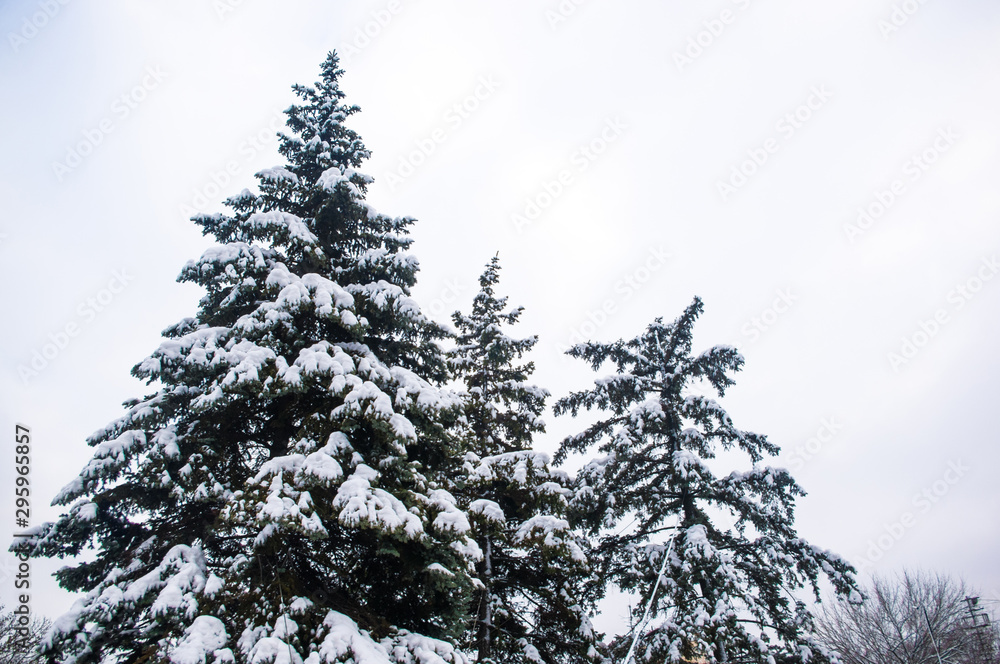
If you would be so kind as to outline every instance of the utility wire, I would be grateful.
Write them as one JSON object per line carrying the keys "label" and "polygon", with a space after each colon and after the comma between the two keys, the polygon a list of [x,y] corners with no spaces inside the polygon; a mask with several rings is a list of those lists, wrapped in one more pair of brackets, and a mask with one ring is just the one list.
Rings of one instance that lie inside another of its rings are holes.
{"label": "utility wire", "polygon": [[657,591],[664,575],[666,566],[672,552],[675,540],[672,537],[655,583],[653,587],[642,617],[636,628],[635,635],[629,650],[623,664],[631,664],[634,653],[638,640],[645,625],[653,602]]}

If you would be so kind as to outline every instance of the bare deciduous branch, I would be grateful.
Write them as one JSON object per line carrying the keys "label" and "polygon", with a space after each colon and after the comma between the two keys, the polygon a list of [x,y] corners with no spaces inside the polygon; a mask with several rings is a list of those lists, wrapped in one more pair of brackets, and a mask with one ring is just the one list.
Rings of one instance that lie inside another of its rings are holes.
{"label": "bare deciduous branch", "polygon": [[897,577],[874,577],[866,591],[867,597],[863,605],[837,602],[827,605],[817,621],[818,633],[826,645],[840,652],[844,664],[991,664],[998,664],[998,646],[1000,642],[995,624],[974,628],[967,609],[966,597],[975,594],[964,582],[942,575],[905,571]]}

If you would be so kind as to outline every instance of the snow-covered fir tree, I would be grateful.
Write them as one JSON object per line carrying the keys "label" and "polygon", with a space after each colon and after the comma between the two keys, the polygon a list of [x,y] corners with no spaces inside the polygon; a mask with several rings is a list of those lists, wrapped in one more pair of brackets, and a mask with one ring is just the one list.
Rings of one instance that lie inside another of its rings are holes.
{"label": "snow-covered fir tree", "polygon": [[126,403],[127,413],[90,437],[94,457],[53,502],[70,507],[56,522],[44,524],[18,548],[35,556],[91,554],[57,573],[62,587],[84,594],[55,624],[43,647],[50,658],[67,664],[137,662],[187,664],[466,663],[452,645],[464,634],[480,549],[469,535],[470,521],[444,487],[441,460],[456,455],[449,442],[462,409],[458,396],[440,387],[448,366],[437,341],[444,331],[427,320],[409,294],[418,264],[407,251],[409,218],[384,217],[364,202],[370,178],[356,171],[368,154],[359,137],[343,123],[359,109],[343,104],[337,57],[330,53],[315,86],[293,87],[301,102],[287,109],[289,133],[280,135],[280,151],[288,163],[257,173],[258,185],[226,201],[231,213],[198,216],[194,219],[217,243],[184,267],[179,279],[207,289],[196,315],[168,328],[159,347],[132,372],[157,388],[152,394]]}
{"label": "snow-covered fir tree", "polygon": [[[717,401],[691,392],[703,380],[722,396],[744,361],[736,349],[719,345],[692,356],[692,328],[703,307],[698,298],[672,324],[657,319],[638,338],[610,343],[583,343],[567,352],[590,363],[595,371],[609,361],[618,373],[597,380],[592,390],[574,393],[554,404],[556,414],[594,408],[607,414],[583,432],[565,439],[556,459],[597,447],[600,454],[581,470],[572,507],[598,541],[593,555],[603,580],[641,597],[633,612],[633,630],[615,641],[616,659],[623,656],[638,633],[635,662],[827,662],[832,656],[813,636],[813,620],[798,590],[809,589],[819,601],[821,573],[840,595],[859,601],[853,568],[838,556],[801,540],[793,526],[795,497],[805,495],[786,470],[760,465],[761,460],[780,451],[763,436],[738,429]],[[749,459],[751,467],[718,476],[718,451],[741,450]],[[639,624],[654,585],[656,590],[648,624]]]}
{"label": "snow-covered fir tree", "polygon": [[467,639],[479,662],[556,664],[600,660],[588,613],[591,577],[584,543],[565,519],[570,478],[551,467],[549,456],[532,450],[532,435],[545,431],[541,417],[548,392],[527,382],[535,367],[522,357],[535,345],[537,337],[514,339],[503,332],[518,321],[523,308],[507,308],[507,298],[496,296],[500,260],[494,256],[480,278],[480,292],[475,296],[470,314],[454,313],[453,319],[459,333],[449,359],[456,378],[464,382],[467,433],[463,468],[455,493],[472,520],[472,534],[484,555],[477,568],[478,589],[471,605],[474,622]]}

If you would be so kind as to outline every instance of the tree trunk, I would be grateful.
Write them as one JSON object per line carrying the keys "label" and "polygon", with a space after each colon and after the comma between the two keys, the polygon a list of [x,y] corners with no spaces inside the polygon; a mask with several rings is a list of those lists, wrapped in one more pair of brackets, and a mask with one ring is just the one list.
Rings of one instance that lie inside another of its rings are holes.
{"label": "tree trunk", "polygon": [[484,585],[481,597],[478,620],[479,625],[477,637],[478,653],[478,662],[489,662],[492,655],[492,604],[491,585],[492,565],[491,561],[492,547],[490,539],[488,535],[485,539],[484,554],[480,578]]}

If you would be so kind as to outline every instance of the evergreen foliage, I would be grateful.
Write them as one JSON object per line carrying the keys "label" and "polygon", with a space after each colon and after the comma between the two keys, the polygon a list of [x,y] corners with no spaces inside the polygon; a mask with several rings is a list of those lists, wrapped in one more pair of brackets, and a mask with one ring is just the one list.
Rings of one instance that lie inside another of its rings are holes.
{"label": "evergreen foliage", "polygon": [[586,595],[590,577],[585,544],[570,528],[565,516],[570,480],[566,474],[551,468],[548,456],[532,450],[532,435],[545,431],[541,417],[548,392],[526,382],[534,369],[533,363],[520,361],[537,341],[536,337],[513,339],[503,329],[517,323],[523,308],[507,309],[506,298],[494,294],[499,277],[499,259],[494,256],[480,279],[480,288],[469,315],[456,312],[452,317],[458,330],[457,345],[449,354],[450,365],[466,389],[465,412],[467,440],[461,486],[456,492],[462,508],[468,509],[474,537],[485,555],[477,568],[478,587],[473,608],[474,626],[468,640],[477,653],[479,663],[582,662],[598,658],[597,638],[590,623]]}
{"label": "evergreen foliage", "polygon": [[[555,461],[598,447],[600,454],[573,479],[532,447],[549,392],[528,382],[535,366],[524,358],[538,340],[506,335],[523,313],[496,294],[500,265],[496,256],[488,263],[469,314],[454,313],[455,336],[426,317],[411,296],[418,268],[408,231],[414,219],[381,215],[365,201],[371,178],[358,171],[370,153],[345,122],[360,109],[344,104],[337,57],[330,53],[314,86],[297,85],[279,150],[286,163],[257,172],[257,187],[225,200],[229,212],[192,218],[215,243],[177,277],[205,289],[195,315],[168,327],[158,348],[131,370],[155,391],[125,403],[126,413],[89,437],[94,457],[52,502],[67,508],[57,521],[40,525],[11,549],[35,557],[76,557],[56,574],[62,588],[83,594],[40,642],[42,655],[63,664],[469,664],[471,651],[479,664],[603,664],[626,653],[631,634],[604,644],[589,620],[609,587],[646,595],[664,561],[667,571],[652,603],[654,624],[634,627],[641,637],[638,662],[831,662],[831,654],[812,637],[813,621],[797,591],[817,588],[822,572],[840,595],[858,599],[850,565],[798,538],[792,525],[795,498],[804,494],[786,471],[758,465],[778,449],[763,436],[737,429],[717,401],[690,393],[693,382],[705,381],[722,396],[744,361],[735,349],[719,346],[692,357],[692,327],[703,307],[698,299],[672,324],[658,319],[635,340],[577,345],[568,352],[598,368],[610,361],[618,372],[555,403],[556,414],[598,409],[607,416],[562,444]],[[716,477],[717,451],[742,450],[753,468]],[[445,353],[440,343],[454,336],[455,346]]]}
{"label": "evergreen foliage", "polygon": [[288,163],[258,172],[258,193],[247,190],[226,201],[232,213],[197,216],[194,221],[218,243],[184,267],[179,279],[206,288],[197,314],[166,329],[162,345],[132,370],[135,376],[160,386],[153,394],[126,403],[127,413],[90,437],[94,458],[53,502],[70,507],[57,522],[45,524],[20,548],[35,556],[72,556],[92,548],[93,559],[68,566],[57,574],[64,589],[86,593],[53,627],[44,652],[62,662],[309,662],[465,662],[445,640],[461,635],[479,549],[466,535],[470,523],[443,486],[440,470],[461,405],[457,396],[437,385],[447,374],[444,354],[436,342],[445,332],[425,318],[410,295],[418,265],[407,251],[411,219],[382,216],[364,201],[370,178],[355,170],[369,154],[358,136],[343,124],[358,108],[342,104],[337,56],[330,53],[315,87],[294,86],[301,103],[287,109],[289,134],[281,136],[280,151]]}
{"label": "evergreen foliage", "polygon": [[[565,440],[556,459],[597,446],[602,456],[589,462],[579,474],[573,508],[597,541],[595,557],[600,563],[599,578],[622,589],[647,596],[668,553],[665,573],[652,606],[653,625],[635,625],[641,636],[635,661],[771,662],[823,662],[831,655],[812,635],[813,621],[804,602],[793,593],[809,587],[819,601],[819,575],[824,573],[838,593],[858,599],[852,567],[835,555],[801,540],[793,527],[794,499],[805,494],[786,471],[758,464],[779,451],[765,436],[737,429],[718,401],[689,392],[694,383],[705,380],[721,397],[744,361],[735,348],[718,346],[692,356],[692,328],[703,306],[697,297],[678,319],[668,324],[657,318],[640,336],[628,341],[579,344],[567,353],[586,361],[596,370],[609,361],[618,373],[598,380],[592,390],[572,394],[554,404],[556,414],[594,408],[607,414],[583,432]],[[740,450],[751,460],[752,469],[715,476],[713,460],[719,451]],[[618,657],[624,655],[632,638],[623,637],[614,645]],[[638,620],[644,607],[637,606],[634,615]]]}

